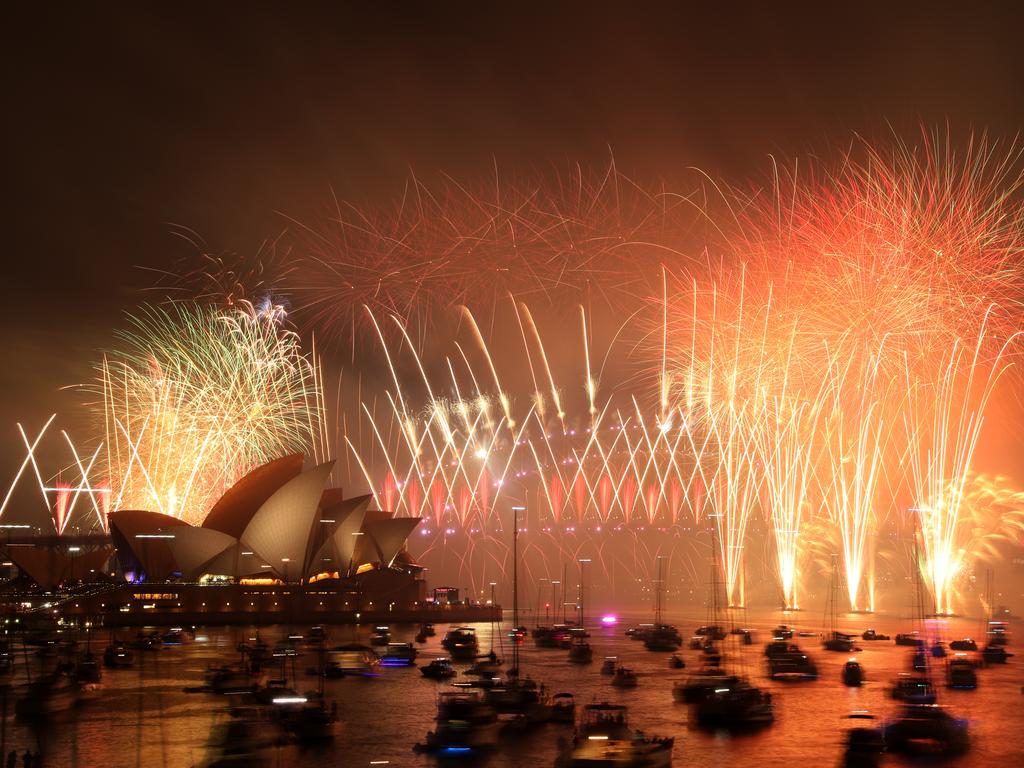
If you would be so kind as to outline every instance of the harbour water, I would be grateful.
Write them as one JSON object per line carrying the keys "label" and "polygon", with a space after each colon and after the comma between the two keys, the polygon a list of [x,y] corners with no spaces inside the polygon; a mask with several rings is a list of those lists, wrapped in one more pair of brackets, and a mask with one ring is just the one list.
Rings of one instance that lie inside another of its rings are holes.
{"label": "harbour water", "polygon": [[[675,766],[838,766],[847,713],[864,709],[883,719],[897,711],[888,689],[898,673],[908,671],[910,650],[887,641],[859,642],[867,683],[860,688],[844,687],[840,670],[851,654],[825,652],[816,637],[794,638],[817,661],[820,677],[814,682],[778,682],[767,679],[762,648],[781,615],[767,612],[744,617],[741,624],[757,631],[753,645],[742,646],[735,637],[728,639],[728,663],[774,694],[776,723],[760,732],[738,735],[702,731],[690,725],[688,705],[673,702],[672,683],[690,673],[697,662],[698,651],[681,650],[689,668],[670,671],[667,654],[649,652],[623,634],[630,620],[620,616],[618,625],[591,627],[594,663],[586,666],[567,664],[565,651],[537,649],[528,637],[522,646],[522,672],[546,686],[548,693],[572,692],[578,705],[604,700],[627,705],[632,724],[652,735],[675,735]],[[43,751],[46,765],[106,768],[204,766],[212,735],[227,718],[225,697],[184,691],[201,684],[207,666],[237,661],[236,643],[255,634],[255,629],[200,628],[194,643],[137,654],[133,669],[105,669],[98,697],[44,723],[34,724],[14,718],[14,701],[26,676],[25,664],[37,665],[39,661],[16,646],[18,664],[5,692],[4,749]],[[379,675],[326,681],[326,697],[337,700],[340,723],[335,740],[324,748],[301,750],[296,745],[271,745],[260,751],[267,766],[433,766],[437,759],[411,751],[433,726],[437,693],[449,685],[424,679],[417,666],[445,653],[440,644],[447,626],[437,625],[437,634],[422,645],[416,667],[380,669]],[[971,750],[947,763],[965,768],[1019,765],[1024,758],[1024,654],[980,670],[977,690],[961,691],[944,688],[942,659],[934,662],[940,702],[970,720]],[[573,732],[568,725],[549,724],[504,738],[483,764],[497,768],[528,765],[549,766]],[[843,618],[841,628],[859,632],[868,627],[891,635],[912,629],[909,619],[860,615]],[[637,689],[617,689],[598,671],[605,656],[614,656],[640,676]],[[969,636],[981,640],[978,620],[950,619],[943,630],[946,640]],[[316,679],[305,672],[317,659],[309,652],[295,661],[293,686],[301,691],[316,687]],[[366,642],[373,627],[331,629],[328,643]],[[698,612],[666,616],[687,638],[704,619]],[[821,615],[797,613],[780,619],[798,629],[820,630]],[[263,627],[261,637],[270,643],[300,627]],[[392,640],[412,642],[417,627],[392,627]],[[482,653],[491,647],[490,625],[477,625]],[[495,638],[496,653],[509,657],[509,640]],[[1011,653],[1023,627],[1011,621]],[[97,632],[92,648],[101,652],[107,638]],[[882,765],[904,765],[910,763],[888,754]]]}

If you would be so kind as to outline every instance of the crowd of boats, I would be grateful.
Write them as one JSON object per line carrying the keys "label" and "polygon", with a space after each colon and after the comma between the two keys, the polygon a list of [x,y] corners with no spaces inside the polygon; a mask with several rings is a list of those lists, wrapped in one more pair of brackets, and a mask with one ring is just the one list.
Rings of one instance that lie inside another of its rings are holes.
{"label": "crowd of boats", "polygon": [[[858,635],[840,632],[798,632],[783,624],[774,629],[763,650],[766,677],[776,681],[813,681],[820,675],[814,654],[796,641],[811,638],[825,652],[854,654],[842,665],[841,683],[855,688],[868,680],[866,671],[856,657],[863,644],[891,643],[908,647],[907,672],[898,674],[888,690],[898,709],[884,722],[864,711],[852,712],[844,749],[844,765],[875,766],[886,752],[954,754],[969,748],[968,722],[938,703],[938,669],[948,689],[975,689],[982,668],[1008,662],[1006,623],[995,620],[988,625],[984,647],[971,638],[927,640],[914,631],[891,638],[869,629]],[[573,695],[566,692],[548,696],[543,685],[520,675],[518,664],[502,675],[494,650],[481,657],[472,628],[452,628],[442,644],[453,656],[438,658],[421,667],[422,676],[444,681],[457,677],[456,661],[474,662],[463,674],[477,677],[473,682],[455,682],[456,690],[439,694],[436,727],[416,749],[444,755],[473,755],[496,747],[502,730],[518,730],[545,722],[576,723],[573,739],[560,756],[557,765],[578,768],[594,766],[670,766],[673,738],[653,737],[629,727],[625,705],[596,702],[585,706],[576,720]],[[687,647],[698,652],[690,672],[672,682],[672,698],[691,707],[690,722],[707,729],[746,730],[770,727],[776,719],[772,693],[756,685],[743,668],[738,652],[730,662],[726,639],[748,646],[756,640],[754,630],[710,624],[697,628]],[[627,628],[626,635],[652,651],[668,653],[669,669],[686,669],[681,652],[684,642],[677,628],[659,621]],[[581,657],[576,649],[586,645],[588,662],[593,655],[585,628],[570,623],[536,627],[531,631],[536,648],[567,651],[566,663],[577,663]],[[599,670],[616,688],[636,688],[639,677],[615,657],[606,657]],[[520,629],[510,635],[514,649],[526,632]]]}

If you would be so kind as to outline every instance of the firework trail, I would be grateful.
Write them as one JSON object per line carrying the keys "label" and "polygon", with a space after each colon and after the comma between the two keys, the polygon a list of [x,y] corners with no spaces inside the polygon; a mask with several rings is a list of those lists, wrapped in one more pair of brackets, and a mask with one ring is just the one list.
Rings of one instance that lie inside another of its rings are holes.
{"label": "firework trail", "polygon": [[131,319],[130,329],[120,335],[120,348],[106,355],[98,370],[93,410],[105,436],[100,475],[108,478],[113,493],[112,508],[151,509],[196,523],[201,521],[216,499],[249,469],[283,454],[315,448],[321,441],[321,405],[317,377],[311,360],[303,355],[297,335],[282,329],[280,315],[259,312],[248,305],[228,311],[174,304],[170,309],[150,308]]}

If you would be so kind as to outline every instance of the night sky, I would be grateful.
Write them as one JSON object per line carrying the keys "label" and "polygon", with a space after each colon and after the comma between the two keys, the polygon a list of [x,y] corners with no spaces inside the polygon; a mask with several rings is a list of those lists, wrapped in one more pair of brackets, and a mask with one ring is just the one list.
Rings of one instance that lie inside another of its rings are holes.
{"label": "night sky", "polygon": [[694,164],[733,179],[764,174],[768,155],[833,151],[858,131],[869,136],[915,135],[922,125],[986,129],[1011,138],[1024,124],[1024,57],[1020,53],[1020,21],[963,3],[957,12],[889,8],[870,13],[851,3],[838,10],[783,11],[780,4],[760,3],[752,13],[705,8],[643,13],[622,10],[629,4],[537,5],[439,2],[391,5],[392,10],[370,12],[333,3],[259,7],[250,3],[21,6],[4,23],[5,310],[2,315],[0,466],[6,476],[17,452],[16,420],[38,425],[69,396],[57,387],[79,382],[125,312],[145,298],[159,271],[174,272],[196,252],[176,231],[186,226],[213,251],[251,251],[289,226],[283,214],[315,217],[330,204],[331,191],[366,206],[395,197],[410,169],[429,180],[441,171],[465,178],[562,162],[602,165],[613,151],[620,169],[639,178],[659,178]]}

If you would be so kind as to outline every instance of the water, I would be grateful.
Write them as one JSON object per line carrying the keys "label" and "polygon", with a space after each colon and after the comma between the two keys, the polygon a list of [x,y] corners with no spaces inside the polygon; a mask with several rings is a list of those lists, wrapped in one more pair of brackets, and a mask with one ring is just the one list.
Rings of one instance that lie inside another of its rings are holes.
{"label": "water", "polygon": [[[778,614],[749,616],[744,624],[759,630],[753,646],[739,646],[738,662],[755,683],[772,690],[777,722],[759,733],[737,736],[700,731],[688,725],[689,707],[672,701],[671,683],[692,671],[668,669],[668,654],[653,654],[623,635],[626,624],[593,629],[594,663],[583,667],[566,663],[566,651],[535,649],[529,638],[523,646],[523,672],[546,685],[551,693],[567,691],[575,694],[578,706],[601,699],[628,705],[632,724],[653,735],[675,735],[674,765],[837,766],[848,712],[862,708],[884,717],[897,709],[887,690],[897,672],[907,671],[909,649],[885,641],[860,643],[864,650],[858,655],[869,681],[860,689],[842,686],[839,672],[849,655],[822,651],[814,638],[795,638],[817,661],[821,678],[813,682],[789,683],[768,681],[764,671],[763,646]],[[134,669],[104,671],[101,697],[42,727],[33,728],[13,718],[13,698],[9,704],[4,736],[7,750],[44,749],[48,765],[101,767],[158,766],[173,767],[202,765],[212,728],[224,719],[224,698],[183,692],[183,687],[200,685],[207,664],[235,661],[235,642],[252,631],[224,628],[201,630],[196,643],[155,652],[137,652]],[[387,761],[392,766],[434,766],[437,760],[410,750],[433,727],[436,693],[446,685],[424,679],[414,667],[383,669],[379,678],[349,678],[327,682],[327,697],[337,699],[342,723],[335,742],[325,750],[301,752],[295,745],[264,749],[268,766],[368,766],[373,761]],[[1024,755],[1021,709],[1024,704],[1024,654],[980,671],[977,691],[940,690],[940,702],[971,721],[971,751],[947,762],[964,768],[1018,765]],[[484,764],[497,768],[526,765],[552,766],[561,740],[571,738],[571,728],[550,723],[529,734],[509,738]],[[611,654],[640,674],[637,689],[618,690],[599,671],[602,659]],[[909,621],[857,615],[841,622],[850,631],[872,626],[890,635],[910,629]],[[444,652],[439,645],[447,627],[438,624],[436,633],[421,650],[419,665]],[[979,636],[978,622],[951,619],[946,637]],[[310,654],[295,663],[300,691],[316,686],[303,672],[317,661]],[[669,617],[686,637],[703,619],[697,615]],[[394,628],[393,641],[413,641],[415,627]],[[352,628],[333,628],[330,642],[350,642]],[[786,620],[800,629],[801,620],[819,625],[819,616],[796,614]],[[489,648],[489,626],[477,626],[482,650]],[[286,633],[282,627],[261,632],[269,643]],[[697,652],[683,650],[689,668],[695,666]],[[25,677],[21,656],[13,690]],[[888,755],[884,765],[905,765],[905,761]],[[1022,627],[1016,624],[1010,628],[1019,639]],[[360,638],[365,642],[370,628],[363,628]]]}

